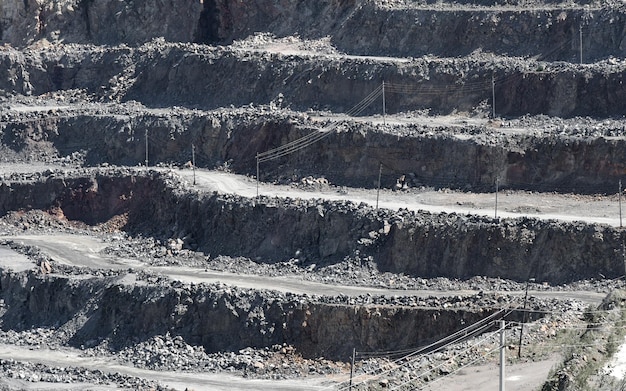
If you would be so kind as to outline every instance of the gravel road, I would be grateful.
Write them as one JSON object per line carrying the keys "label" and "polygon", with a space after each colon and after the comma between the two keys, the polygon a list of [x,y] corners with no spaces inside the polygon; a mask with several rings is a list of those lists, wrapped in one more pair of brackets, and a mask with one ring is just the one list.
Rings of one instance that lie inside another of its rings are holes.
{"label": "gravel road", "polygon": [[[540,219],[551,219],[565,221],[579,221],[620,226],[620,218],[619,201],[617,196],[592,196],[549,193],[536,193],[508,190],[498,194],[497,205],[497,216],[504,218],[529,217]],[[420,210],[436,213],[451,213],[493,216],[496,212],[496,193],[471,193],[455,191],[416,190],[410,191],[393,191],[382,189],[378,202],[379,207],[397,210],[401,208],[415,211]],[[334,188],[307,190],[293,186],[259,183],[258,195],[274,197],[286,197],[306,199],[322,199],[334,201],[348,201],[376,206],[377,190]],[[249,177],[225,172],[197,169],[195,173],[196,187],[203,191],[215,191],[254,198],[257,194],[257,183]],[[172,169],[177,174],[193,184],[194,171],[187,169]]]}
{"label": "gravel road", "polygon": [[[157,371],[137,368],[121,364],[113,359],[100,357],[85,357],[80,350],[65,348],[58,350],[25,348],[13,345],[0,344],[0,360],[15,360],[41,364],[51,367],[78,367],[113,374],[121,374],[127,376],[148,379],[175,390],[221,391],[265,390],[270,389],[279,391],[298,390],[307,391],[320,390],[326,388],[324,379],[312,377],[295,380],[274,380],[248,379],[221,373],[189,373],[169,371]],[[91,384],[64,385],[60,388],[58,384],[41,382],[34,383],[26,381],[13,380],[11,384],[26,390],[35,390],[44,389],[49,390],[76,389],[105,390],[110,390],[112,385],[104,385],[100,387],[95,387]]]}
{"label": "gravel road", "polygon": [[[456,289],[387,289],[371,287],[321,283],[309,281],[292,276],[287,277],[234,273],[187,266],[153,266],[138,259],[114,257],[101,252],[108,244],[93,236],[64,234],[54,235],[30,235],[0,236],[0,241],[14,241],[18,243],[39,248],[55,262],[68,266],[104,269],[124,270],[134,268],[163,275],[173,280],[189,283],[215,283],[219,282],[247,289],[275,290],[280,292],[324,296],[345,296],[356,297],[365,295],[395,297],[400,296],[430,297],[465,296],[476,295],[480,290]],[[548,291],[531,289],[528,294],[541,298],[574,299],[591,304],[598,304],[607,295],[603,292],[595,292],[586,290]],[[4,268],[18,271],[31,268],[35,265],[28,258],[9,249],[0,247],[0,265]],[[507,290],[499,293],[522,296],[526,293],[520,290]]]}

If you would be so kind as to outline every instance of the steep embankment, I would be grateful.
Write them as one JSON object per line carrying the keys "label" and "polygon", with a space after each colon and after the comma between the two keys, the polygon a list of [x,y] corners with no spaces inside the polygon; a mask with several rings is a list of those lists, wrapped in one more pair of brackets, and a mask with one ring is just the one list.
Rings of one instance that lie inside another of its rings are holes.
{"label": "steep embankment", "polygon": [[[110,48],[87,46],[65,47],[19,52],[11,49],[0,51],[0,89],[27,95],[38,95],[64,89],[80,89],[103,100],[135,100],[151,106],[176,105],[209,108],[269,103],[282,95],[282,104],[298,110],[327,109],[338,112],[346,112],[381,86],[383,81],[387,84],[386,111],[392,113],[428,108],[432,113],[449,113],[456,110],[469,112],[491,101],[495,91],[497,115],[544,114],[567,117],[579,115],[620,115],[626,111],[626,94],[622,88],[625,72],[622,64],[608,62],[586,66],[559,64],[555,65],[533,61],[510,61],[505,58],[479,55],[453,59],[422,58],[404,62],[335,56],[295,56],[216,47],[152,42],[137,48],[120,47]],[[380,105],[370,105],[363,113],[381,113]],[[492,76],[496,86],[492,92]]]}
{"label": "steep embankment", "polygon": [[204,347],[206,352],[237,351],[250,347],[261,348],[286,344],[294,347],[305,357],[324,357],[345,361],[353,348],[363,351],[401,349],[419,346],[440,338],[461,328],[463,324],[471,324],[489,315],[496,310],[476,307],[459,309],[461,305],[448,305],[447,309],[435,307],[368,305],[347,305],[340,299],[322,298],[314,299],[304,296],[286,295],[275,292],[247,291],[221,285],[186,285],[174,283],[151,276],[114,274],[108,277],[83,275],[80,279],[70,276],[50,275],[44,276],[33,273],[15,273],[3,271],[0,275],[0,296],[3,300],[2,329],[20,331],[36,328],[57,328],[65,338],[61,343],[77,347],[93,347],[105,340],[110,348],[118,350],[156,336],[171,335],[182,337],[187,344]]}
{"label": "steep embankment", "polygon": [[262,199],[258,200],[229,196],[198,194],[170,177],[154,173],[114,174],[93,172],[87,176],[81,175],[43,177],[41,181],[4,183],[0,187],[0,208],[2,212],[24,208],[58,208],[70,219],[96,224],[121,214],[128,214],[127,230],[164,239],[183,238],[186,246],[209,253],[252,258],[260,262],[284,261],[295,258],[302,264],[330,264],[348,258],[370,260],[377,264],[379,269],[421,277],[468,278],[474,276],[500,277],[524,281],[531,277],[554,284],[598,277],[599,272],[609,279],[623,274],[623,260],[618,255],[624,239],[622,231],[610,227],[529,219],[497,220],[483,217],[375,210],[350,204],[295,200]]}
{"label": "steep embankment", "polygon": [[562,4],[548,1],[516,2],[467,1],[450,4],[394,1],[389,2],[342,0],[276,2],[272,0],[248,2],[221,0],[191,1],[147,1],[121,2],[112,0],[94,1],[69,0],[50,2],[11,0],[0,5],[0,42],[21,46],[42,40],[113,45],[123,43],[136,45],[161,36],[169,42],[195,42],[213,44],[228,44],[258,32],[267,32],[281,37],[298,35],[311,39],[330,37],[333,44],[346,53],[365,55],[389,55],[397,57],[429,55],[451,57],[466,55],[476,50],[511,56],[537,56],[544,59],[578,62],[582,51],[585,62],[610,56],[619,57],[624,56],[623,33],[626,20],[621,5],[606,2],[600,7],[574,3]]}
{"label": "steep embankment", "polygon": [[232,110],[203,111],[178,109],[172,112],[164,110],[149,110],[131,105],[117,105],[87,109],[77,105],[42,109],[34,112],[4,111],[0,137],[5,146],[26,156],[50,155],[69,156],[79,154],[90,165],[109,163],[120,165],[134,165],[145,162],[147,135],[149,164],[162,163],[183,164],[192,160],[192,145],[194,146],[196,166],[212,168],[227,164],[234,172],[256,175],[255,154],[295,141],[324,127],[332,130],[325,138],[301,151],[260,165],[263,181],[276,179],[290,182],[309,175],[326,178],[335,185],[373,188],[377,186],[376,174],[382,162],[381,187],[392,188],[402,175],[411,187],[428,186],[476,191],[492,191],[497,179],[501,188],[588,193],[615,192],[619,180],[626,172],[626,143],[617,136],[623,132],[622,121],[564,120],[540,118],[494,124],[482,120],[480,124],[439,125],[430,118],[415,118],[415,124],[387,125],[382,131],[372,124],[356,122],[322,122],[294,112],[267,107]]}

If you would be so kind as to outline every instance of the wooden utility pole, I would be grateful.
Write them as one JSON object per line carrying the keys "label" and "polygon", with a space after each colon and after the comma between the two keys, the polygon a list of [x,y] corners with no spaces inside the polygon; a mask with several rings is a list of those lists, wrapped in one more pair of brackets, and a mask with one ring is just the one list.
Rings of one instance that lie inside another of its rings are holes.
{"label": "wooden utility pole", "polygon": [[499,391],[505,391],[505,321],[501,319],[500,338],[500,377],[499,386],[500,384]]}
{"label": "wooden utility pole", "polygon": [[376,208],[377,209],[378,209],[379,203],[379,196],[381,184],[382,167],[382,163],[380,163],[379,167],[379,171],[377,189]]}
{"label": "wooden utility pole", "polygon": [[356,349],[354,347],[351,359],[350,376],[349,386],[349,390],[352,390],[353,375],[355,362]]}
{"label": "wooden utility pole", "polygon": [[533,282],[536,280],[533,278],[529,278],[526,282],[523,310],[522,317],[522,321],[520,329],[520,335],[518,349],[518,358],[521,358],[521,350],[523,337],[523,333],[524,325],[526,321],[526,310],[528,295],[529,282]]}
{"label": "wooden utility pole", "polygon": [[148,167],[148,162],[149,164],[148,157],[148,131],[146,128],[145,133],[145,166]]}
{"label": "wooden utility pole", "polygon": [[383,79],[382,86],[382,108],[383,120],[383,124],[386,125],[386,110],[385,91],[385,84]]}
{"label": "wooden utility pole", "polygon": [[196,181],[195,164],[195,147],[193,143],[192,144],[192,161],[193,179],[193,185],[196,185]]}
{"label": "wooden utility pole", "polygon": [[622,228],[622,181],[620,178],[619,183],[619,227]]}
{"label": "wooden utility pole", "polygon": [[495,119],[496,115],[496,109],[495,90],[495,76],[493,72],[492,74],[492,119]]}
{"label": "wooden utility pole", "polygon": [[496,178],[495,187],[495,216],[496,220],[498,216],[497,214],[498,206],[498,200],[499,182],[499,178]]}
{"label": "wooden utility pole", "polygon": [[579,26],[579,36],[580,60],[580,64],[584,63],[583,62],[583,46],[582,37],[583,39],[582,30],[582,22]]}

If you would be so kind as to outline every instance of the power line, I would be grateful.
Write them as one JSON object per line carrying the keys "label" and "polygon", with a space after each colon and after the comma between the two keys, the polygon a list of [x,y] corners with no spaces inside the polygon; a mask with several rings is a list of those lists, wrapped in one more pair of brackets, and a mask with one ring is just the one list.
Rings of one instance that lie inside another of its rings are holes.
{"label": "power line", "polygon": [[[276,159],[293,153],[302,149],[306,148],[315,143],[330,135],[332,130],[339,126],[339,123],[334,123],[329,126],[319,131],[313,132],[303,137],[273,149],[257,154],[257,159],[259,163]],[[379,86],[360,102],[345,113],[350,116],[358,115],[370,105],[379,97],[382,95],[382,86]]]}
{"label": "power line", "polygon": [[479,361],[483,360],[491,354],[497,350],[502,348],[498,346],[488,351],[481,356],[476,358],[451,372],[432,381],[417,390],[423,390],[437,382],[445,379],[470,366],[474,364]]}
{"label": "power line", "polygon": [[[392,365],[404,362],[403,366],[413,362],[420,357],[418,354],[424,352],[428,352],[424,354],[432,354],[442,350],[452,345],[469,339],[483,332],[488,328],[492,327],[494,319],[498,318],[502,319],[508,315],[510,311],[505,313],[505,310],[500,310],[492,314],[467,327],[426,346],[420,348],[411,352],[403,357],[392,361]],[[370,372],[366,372],[357,376],[359,378],[370,374],[374,374],[374,371]],[[386,373],[388,373],[396,369],[392,369],[376,374],[379,377]],[[339,388],[340,391],[346,388]]]}
{"label": "power line", "polygon": [[[453,360],[463,355],[469,351],[483,344],[487,341],[500,333],[500,330],[498,330],[488,334],[483,338],[472,345],[448,358],[447,361]],[[444,362],[430,369],[415,376],[417,378],[422,377],[447,364]],[[412,379],[404,383],[402,383],[395,387],[388,389],[391,391],[396,390],[400,387],[415,380]]]}
{"label": "power line", "polygon": [[[408,357],[412,354],[420,353],[448,341],[453,340],[459,336],[464,336],[474,329],[481,328],[486,324],[490,326],[492,321],[495,319],[505,317],[504,313],[507,309],[501,309],[492,314],[470,325],[447,336],[433,343],[417,349],[408,349],[392,351],[378,352],[357,352],[358,356],[362,356],[381,353],[385,355],[392,353],[410,353]],[[443,345],[448,346],[449,344]]]}

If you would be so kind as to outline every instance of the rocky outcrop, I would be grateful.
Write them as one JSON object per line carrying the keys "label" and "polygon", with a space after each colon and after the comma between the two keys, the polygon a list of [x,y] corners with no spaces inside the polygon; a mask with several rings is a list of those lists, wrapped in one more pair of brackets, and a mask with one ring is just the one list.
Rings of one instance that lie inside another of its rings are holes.
{"label": "rocky outcrop", "polygon": [[249,347],[261,348],[281,344],[293,346],[305,357],[324,357],[346,361],[353,348],[363,351],[402,349],[416,347],[433,341],[486,317],[494,311],[489,309],[462,310],[457,308],[395,307],[376,305],[352,306],[332,303],[332,299],[328,298],[318,301],[294,295],[283,295],[275,292],[247,291],[216,285],[196,285],[188,286],[166,282],[159,284],[127,283],[129,276],[92,277],[76,278],[51,275],[43,277],[30,273],[14,273],[3,271],[0,275],[0,297],[3,301],[2,328],[19,331],[35,328],[58,328],[64,331],[66,342],[71,346],[94,346],[105,340],[116,350],[159,335],[174,335],[182,337],[187,344],[204,347],[207,353],[226,351],[236,352]]}
{"label": "rocky outcrop", "polygon": [[94,224],[103,222],[119,214],[128,214],[127,230],[143,235],[150,235],[166,240],[173,237],[183,238],[186,246],[209,253],[233,256],[243,256],[262,262],[275,262],[295,259],[304,264],[330,264],[348,257],[371,257],[380,270],[420,277],[468,278],[479,275],[525,281],[529,278],[556,284],[604,276],[611,279],[623,274],[624,263],[620,253],[625,234],[618,229],[602,226],[529,219],[493,219],[484,217],[375,210],[346,203],[269,199],[254,200],[234,196],[198,194],[166,175],[138,173],[116,176],[102,172],[84,176],[49,177],[43,182],[3,184],[0,188],[0,212],[28,208],[58,208],[70,219]]}
{"label": "rocky outcrop", "polygon": [[535,56],[548,60],[580,62],[580,29],[583,37],[582,48],[585,63],[610,56],[623,57],[625,48],[621,40],[626,19],[621,7],[608,3],[602,9],[573,3],[567,8],[541,1],[525,2],[523,10],[508,3],[474,2],[467,4],[404,4],[397,2],[338,0],[277,2],[273,0],[239,1],[224,0],[146,1],[122,2],[111,0],[60,0],[52,1],[30,0],[7,0],[0,7],[0,41],[18,46],[31,44],[43,39],[54,42],[109,44],[140,44],[162,36],[169,42],[195,42],[215,44],[228,44],[258,32],[266,32],[279,36],[300,35],[307,38],[331,37],[334,45],[347,53],[367,55],[391,55],[397,57],[417,57],[425,55],[448,57],[466,55],[476,50],[512,56]]}
{"label": "rocky outcrop", "polygon": [[[326,178],[335,185],[372,188],[377,186],[377,174],[382,162],[381,186],[393,189],[398,178],[404,176],[411,187],[427,186],[477,191],[493,191],[497,179],[501,188],[526,190],[589,193],[614,193],[620,180],[626,172],[626,144],[623,139],[613,136],[621,133],[623,125],[617,120],[528,120],[524,123],[504,121],[497,124],[456,126],[415,124],[390,126],[382,133],[374,125],[356,122],[337,122],[329,135],[301,152],[260,164],[263,181],[277,180],[292,181],[308,175]],[[67,157],[80,153],[88,164],[136,165],[144,163],[147,134],[149,162],[180,165],[192,160],[191,149],[194,144],[196,165],[213,169],[226,163],[237,173],[256,175],[256,154],[294,141],[319,129],[326,124],[311,120],[308,116],[274,108],[203,111],[181,109],[176,112],[161,112],[125,105],[111,106],[108,111],[75,107],[24,114],[7,111],[5,125],[0,131],[2,143],[18,153]],[[520,126],[528,127],[529,131],[518,132]]]}

